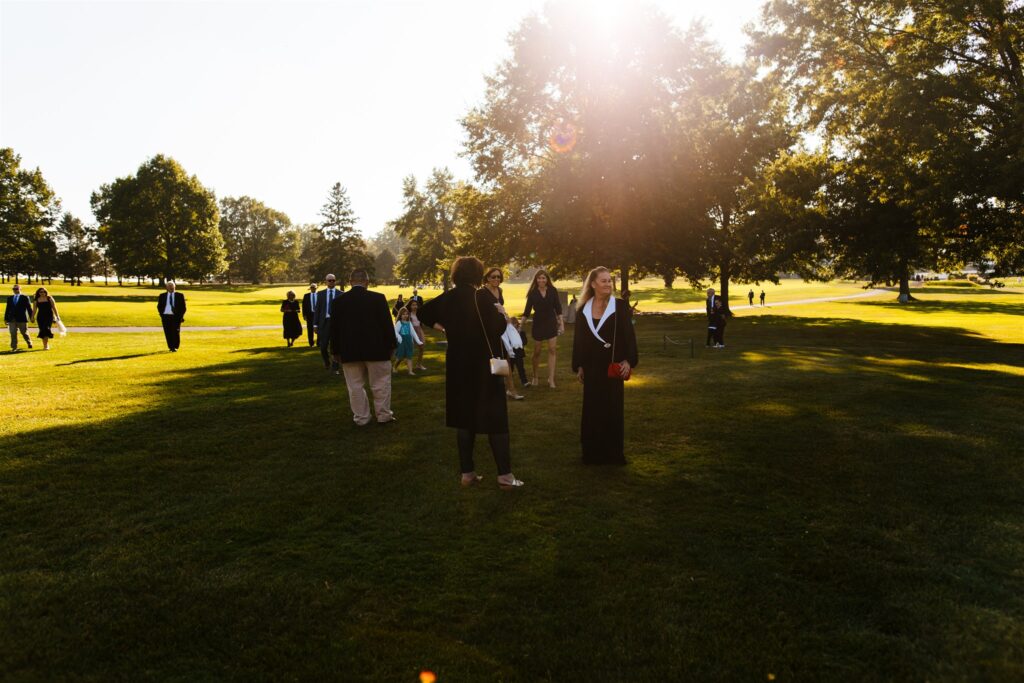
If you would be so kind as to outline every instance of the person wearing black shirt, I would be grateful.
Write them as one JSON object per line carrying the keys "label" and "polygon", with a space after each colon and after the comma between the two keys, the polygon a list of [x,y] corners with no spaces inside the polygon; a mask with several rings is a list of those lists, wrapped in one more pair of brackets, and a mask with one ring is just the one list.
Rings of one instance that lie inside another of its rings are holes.
{"label": "person wearing black shirt", "polygon": [[528,318],[534,312],[531,330],[531,335],[537,343],[534,347],[532,361],[532,384],[537,385],[541,354],[547,348],[548,372],[548,386],[555,389],[555,377],[557,353],[557,337],[564,332],[564,323],[562,319],[562,310],[558,293],[546,271],[540,268],[535,274],[527,295],[526,306],[521,318]]}

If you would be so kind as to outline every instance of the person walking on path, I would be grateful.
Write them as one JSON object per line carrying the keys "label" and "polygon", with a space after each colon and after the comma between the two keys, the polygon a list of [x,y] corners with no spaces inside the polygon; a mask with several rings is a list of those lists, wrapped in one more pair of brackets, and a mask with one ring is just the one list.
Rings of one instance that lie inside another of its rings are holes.
{"label": "person walking on path", "polygon": [[184,294],[176,292],[176,286],[174,280],[167,280],[165,292],[158,296],[157,309],[161,317],[161,321],[168,349],[172,352],[177,352],[180,346],[180,329],[186,310],[186,303]]}
{"label": "person walking on path", "polygon": [[282,321],[283,329],[283,335],[287,342],[288,347],[293,346],[295,340],[302,336],[302,325],[299,319],[300,304],[296,299],[295,291],[288,291],[286,300],[282,302],[280,309],[283,315]]}
{"label": "person walking on path", "polygon": [[524,485],[512,472],[508,416],[503,376],[492,374],[490,359],[501,353],[501,336],[506,327],[507,319],[503,306],[495,302],[493,295],[479,289],[484,273],[484,265],[475,257],[459,257],[452,264],[451,277],[454,287],[428,302],[421,308],[420,317],[423,324],[446,333],[448,342],[446,353],[446,426],[455,429],[463,487],[478,484],[482,477],[476,474],[473,453],[477,433],[487,434],[498,473],[497,483],[503,489],[514,489]]}
{"label": "person walking on path", "polygon": [[760,293],[760,304],[762,307],[765,306],[765,301],[766,295],[764,290],[762,289]]}
{"label": "person walking on path", "polygon": [[368,384],[372,393],[376,421],[380,424],[391,424],[395,419],[391,406],[391,354],[397,343],[387,300],[383,294],[368,290],[369,279],[366,270],[356,268],[350,276],[351,290],[333,300],[330,321],[331,328],[328,336],[335,363],[339,364],[344,375],[354,422],[358,426],[366,426],[371,420],[370,405],[366,390]]}
{"label": "person walking on path", "polygon": [[753,306],[754,292],[751,288],[748,292],[748,305],[752,307]]}
{"label": "person walking on path", "polygon": [[716,296],[713,288],[707,289],[706,312],[708,319],[708,329],[706,339],[706,347],[711,347],[714,342],[715,329],[716,329],[713,319],[715,308],[715,303],[721,298]]}
{"label": "person walking on path", "polygon": [[614,298],[612,278],[607,268],[597,267],[588,274],[579,298],[578,310],[580,317],[574,328],[572,367],[583,387],[583,403],[580,432],[582,459],[585,464],[626,464],[624,452],[624,382],[638,363],[638,352],[631,310],[625,300]]}
{"label": "person walking on path", "polygon": [[315,345],[314,333],[316,320],[315,315],[316,315],[317,283],[310,283],[309,290],[304,296],[302,300],[302,317],[306,324],[308,341],[310,348]]}
{"label": "person walking on path", "polygon": [[546,271],[540,268],[535,274],[527,294],[526,305],[522,318],[528,318],[533,311],[534,315],[531,333],[533,338],[537,343],[534,347],[532,361],[532,384],[537,385],[541,354],[547,348],[548,378],[549,388],[556,388],[555,381],[557,353],[557,339],[564,331],[564,323],[562,319],[562,310],[558,293]]}
{"label": "person walking on path", "polygon": [[336,288],[336,279],[334,274],[327,274],[326,279],[327,289],[318,292],[315,309],[315,328],[318,343],[325,369],[333,370],[336,374],[340,374],[339,364],[331,359],[331,345],[330,341],[332,332],[331,320],[333,304],[341,294]]}
{"label": "person walking on path", "polygon": [[43,341],[43,350],[49,350],[49,342],[54,336],[51,330],[53,323],[59,319],[59,314],[54,299],[49,295],[48,290],[44,287],[39,287],[35,294],[32,315],[36,320],[38,327],[38,337]]}
{"label": "person walking on path", "polygon": [[415,375],[413,367],[413,359],[417,348],[422,346],[423,342],[416,333],[410,319],[409,310],[404,307],[398,311],[398,318],[394,327],[397,345],[393,367],[393,371],[397,370],[402,360],[406,361],[409,375]]}
{"label": "person walking on path", "polygon": [[22,335],[28,347],[32,349],[32,343],[28,333],[28,323],[35,321],[32,304],[28,296],[21,293],[20,285],[16,284],[13,287],[13,295],[7,298],[5,307],[4,322],[9,328],[11,339],[10,347],[12,351],[17,351],[18,345],[18,333]]}

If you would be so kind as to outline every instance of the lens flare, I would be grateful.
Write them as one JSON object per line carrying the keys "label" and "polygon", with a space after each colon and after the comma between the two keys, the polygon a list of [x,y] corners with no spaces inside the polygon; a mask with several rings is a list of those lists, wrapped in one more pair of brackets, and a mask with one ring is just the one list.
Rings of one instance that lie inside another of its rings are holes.
{"label": "lens flare", "polygon": [[564,154],[570,152],[574,147],[577,141],[577,132],[574,126],[569,122],[561,118],[559,118],[552,127],[548,139],[549,144],[553,151],[560,154]]}
{"label": "lens flare", "polygon": [[419,677],[420,683],[436,683],[436,676],[433,672],[426,670],[421,671]]}

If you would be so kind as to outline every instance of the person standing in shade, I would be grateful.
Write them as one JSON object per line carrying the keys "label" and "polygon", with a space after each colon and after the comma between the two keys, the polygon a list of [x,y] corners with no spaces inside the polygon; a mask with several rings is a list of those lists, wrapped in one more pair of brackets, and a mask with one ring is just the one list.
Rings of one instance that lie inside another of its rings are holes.
{"label": "person standing in shade", "polygon": [[4,320],[9,329],[11,337],[10,349],[17,352],[18,344],[18,333],[22,335],[28,347],[32,349],[32,343],[27,331],[29,322],[34,322],[33,308],[29,297],[21,293],[20,285],[16,284],[13,287],[13,295],[7,298],[5,309]]}
{"label": "person standing in shade", "polygon": [[498,473],[497,483],[501,488],[516,489],[524,484],[512,474],[507,406],[503,377],[491,373],[490,360],[501,353],[501,336],[508,324],[504,309],[488,292],[479,289],[484,273],[484,265],[475,257],[459,257],[452,264],[451,277],[454,287],[428,302],[420,310],[422,324],[446,332],[448,343],[446,353],[446,425],[455,430],[463,486],[475,485],[483,478],[475,472],[473,453],[477,433],[487,434]]}
{"label": "person standing in shade", "polygon": [[715,330],[714,323],[712,319],[715,311],[715,302],[720,298],[715,295],[715,291],[712,287],[707,290],[706,309],[706,313],[708,320],[708,329],[706,339],[706,347],[711,347],[715,340]]}
{"label": "person standing in shade", "polygon": [[331,323],[332,307],[334,302],[341,294],[336,288],[336,279],[334,274],[327,274],[326,279],[327,289],[318,292],[315,307],[315,330],[317,334],[317,340],[323,361],[325,369],[333,370],[336,374],[340,374],[340,367],[337,361],[332,361],[330,350],[331,346],[330,340],[332,331]]}
{"label": "person standing in shade", "polygon": [[52,332],[51,327],[55,321],[59,319],[59,314],[55,302],[45,287],[39,287],[35,294],[32,314],[36,321],[38,326],[38,337],[43,341],[43,350],[49,350],[49,342],[54,336]]}
{"label": "person standing in shade", "polygon": [[[502,341],[508,354],[508,358],[511,368],[517,372],[523,387],[529,386],[525,368],[525,349],[526,339],[520,332],[520,325],[517,318],[512,316],[502,337]],[[525,397],[515,391],[511,371],[506,379],[506,396],[515,400],[521,400]]]}
{"label": "person standing in shade", "polygon": [[379,424],[389,424],[395,421],[391,406],[391,355],[397,344],[387,299],[382,293],[368,291],[369,277],[364,269],[355,269],[350,276],[351,290],[333,300],[330,318],[330,343],[335,362],[340,364],[344,375],[354,422],[358,426],[365,426],[371,421],[370,406],[366,391],[367,383],[372,393],[376,420]]}
{"label": "person standing in shade", "polygon": [[574,328],[572,367],[583,387],[583,405],[580,431],[583,463],[588,464],[626,464],[624,453],[624,381],[638,364],[638,352],[631,310],[624,300],[614,298],[611,274],[606,267],[596,267],[588,274],[578,301],[579,319]]}
{"label": "person standing in shade", "polygon": [[417,370],[425,370],[427,369],[423,364],[424,351],[426,339],[421,322],[418,317],[418,311],[422,304],[416,299],[421,299],[421,297],[410,298],[407,306],[410,316],[410,322],[415,333],[421,342],[416,348],[416,359],[414,363]]}
{"label": "person standing in shade", "polygon": [[764,290],[762,289],[760,293],[760,304],[762,307],[765,305],[765,301],[766,295]]}
{"label": "person standing in shade", "polygon": [[548,384],[550,388],[556,388],[555,381],[557,350],[557,337],[564,332],[564,323],[562,319],[562,309],[557,291],[546,271],[540,268],[535,274],[527,294],[526,307],[521,317],[526,318],[530,316],[531,310],[534,314],[531,335],[537,343],[534,347],[532,361],[532,384],[537,385],[541,354],[547,348],[548,374]]}
{"label": "person standing in shade", "polygon": [[721,298],[716,298],[709,328],[713,325],[714,348],[725,348],[724,339],[724,332],[726,325],[726,317],[724,311],[724,307]]}
{"label": "person standing in shade", "polygon": [[402,294],[399,294],[397,298],[396,302],[392,310],[392,315],[396,320],[398,317],[398,312],[407,305],[404,300]]}
{"label": "person standing in shade", "polygon": [[418,294],[418,289],[414,288],[413,293],[408,302],[407,307],[413,302],[416,301],[421,308],[424,303],[424,300],[422,296]]}
{"label": "person standing in shade", "polygon": [[288,291],[286,300],[282,302],[280,309],[283,315],[282,323],[283,325],[283,335],[287,342],[288,347],[293,346],[295,340],[302,336],[302,325],[299,319],[300,304],[296,299],[295,291]]}
{"label": "person standing in shade", "polygon": [[186,310],[186,303],[184,294],[176,292],[176,286],[174,280],[167,280],[165,292],[158,296],[157,309],[160,314],[165,338],[168,348],[171,352],[177,352],[180,346],[180,329]]}
{"label": "person standing in shade", "polygon": [[309,290],[304,296],[302,300],[302,315],[303,319],[306,323],[309,346],[313,347],[315,344],[314,334],[316,318],[315,317],[316,313],[317,287],[317,283],[310,283]]}
{"label": "person standing in shade", "polygon": [[753,288],[748,291],[748,302],[749,306],[753,307],[754,293]]}

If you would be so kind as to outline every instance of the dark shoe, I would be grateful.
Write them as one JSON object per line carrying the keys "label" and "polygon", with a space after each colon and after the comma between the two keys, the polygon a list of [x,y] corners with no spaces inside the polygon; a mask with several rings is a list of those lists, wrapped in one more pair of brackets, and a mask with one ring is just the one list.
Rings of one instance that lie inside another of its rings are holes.
{"label": "dark shoe", "polygon": [[460,480],[460,485],[463,487],[469,487],[476,486],[483,479],[483,475],[475,475],[473,478],[469,479],[464,478]]}
{"label": "dark shoe", "polygon": [[27,347],[31,349],[32,347],[33,349],[33,344],[29,341],[27,341]]}

